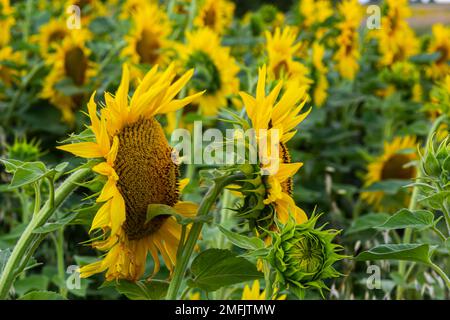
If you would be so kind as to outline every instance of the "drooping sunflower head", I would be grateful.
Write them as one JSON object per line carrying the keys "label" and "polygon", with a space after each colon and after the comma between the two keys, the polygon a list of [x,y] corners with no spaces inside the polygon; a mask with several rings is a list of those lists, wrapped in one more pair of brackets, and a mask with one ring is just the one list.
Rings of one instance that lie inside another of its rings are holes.
{"label": "drooping sunflower head", "polygon": [[269,256],[269,261],[276,271],[278,285],[295,293],[299,298],[303,298],[307,289],[318,289],[323,296],[323,290],[328,289],[324,282],[325,279],[337,277],[342,275],[334,269],[333,264],[345,257],[337,253],[343,249],[332,242],[335,237],[339,232],[335,230],[323,230],[323,227],[316,227],[319,215],[313,215],[309,220],[301,224],[297,224],[292,220],[282,227],[280,232],[272,232],[273,242],[273,246]]}
{"label": "drooping sunflower head", "polygon": [[[168,66],[170,54],[170,41],[167,39],[171,31],[171,25],[165,12],[156,4],[147,4],[138,6],[132,15],[133,26],[130,34],[126,37],[127,45],[124,49],[122,54],[128,58],[134,65],[143,64],[151,66],[157,65]],[[136,69],[132,69],[133,77],[141,78],[144,75]]]}
{"label": "drooping sunflower head", "polygon": [[233,17],[235,6],[231,1],[225,0],[203,0],[200,5],[197,17],[194,21],[194,25],[201,28],[208,28],[212,30],[218,34],[223,34],[230,25],[232,21]]}
{"label": "drooping sunflower head", "polygon": [[428,50],[431,54],[435,52],[439,53],[439,57],[432,65],[427,71],[429,76],[435,79],[440,79],[444,77],[450,73],[450,68],[449,64],[450,60],[450,27],[441,24],[437,24],[433,26],[432,31],[433,37]]}
{"label": "drooping sunflower head", "polygon": [[[416,175],[416,169],[412,162],[417,159],[416,144],[416,138],[412,136],[407,136],[403,137],[396,137],[390,142],[385,142],[383,154],[374,159],[368,166],[368,171],[366,175],[364,185],[369,188],[374,186],[374,184],[391,180],[412,180]],[[375,190],[371,191],[365,191],[360,196],[369,203],[380,209],[390,210],[393,203],[404,203],[408,201],[408,196],[404,194],[396,195],[389,195],[380,190]]]}
{"label": "drooping sunflower head", "polygon": [[179,99],[175,99],[180,90],[184,87],[193,74],[192,69],[175,81],[176,74],[172,64],[162,74],[155,67],[149,71],[129,99],[129,69],[124,65],[122,80],[115,96],[105,93],[105,105],[102,109],[100,119],[97,114],[97,107],[92,96],[88,106],[91,123],[90,127],[95,137],[95,141],[87,141],[62,146],[61,149],[85,158],[100,158],[104,161],[93,167],[93,171],[105,177],[106,182],[96,202],[102,204],[92,223],[91,231],[101,230],[101,235],[93,242],[93,246],[102,251],[108,251],[102,260],[81,268],[82,277],[86,277],[107,270],[106,280],[121,279],[137,280],[144,274],[146,259],[149,252],[154,259],[154,272],[159,271],[159,253],[169,270],[173,270],[181,229],[174,218],[166,213],[171,212],[187,215],[195,213],[195,204],[180,202],[179,190],[185,184],[180,182],[177,164],[172,160],[172,150],[167,141],[163,130],[154,117],[158,114],[176,111],[191,102],[203,93]]}
{"label": "drooping sunflower head", "polygon": [[[270,93],[266,96],[266,66],[264,65],[259,71],[258,81],[255,98],[244,92],[240,93],[242,99],[255,134],[256,149],[258,150],[259,171],[250,180],[250,187],[259,191],[252,190],[244,193],[245,197],[245,203],[241,211],[242,217],[252,217],[252,222],[259,232],[275,228],[275,220],[286,223],[290,217],[294,217],[299,224],[307,219],[305,212],[296,206],[292,198],[293,190],[293,182],[292,178],[302,165],[302,163],[291,163],[291,158],[286,143],[296,134],[295,127],[306,118],[310,111],[300,113],[306,102],[306,87],[300,87],[288,83],[283,95],[279,96],[284,84],[280,81]],[[280,139],[275,142],[271,139]]]}
{"label": "drooping sunflower head", "polygon": [[80,107],[84,99],[84,95],[80,93],[69,96],[58,89],[58,85],[62,82],[72,85],[81,89],[87,85],[89,81],[96,73],[96,66],[89,58],[91,51],[86,45],[87,40],[91,39],[91,34],[85,30],[77,30],[77,32],[71,33],[65,37],[61,43],[55,46],[55,52],[46,56],[46,64],[51,68],[49,73],[45,79],[41,95],[42,98],[47,99],[56,107],[61,110],[63,118],[66,122],[71,123],[74,119],[74,110]]}
{"label": "drooping sunflower head", "polygon": [[183,68],[188,69],[194,68],[195,72],[189,88],[190,93],[195,93],[205,89],[206,93],[198,99],[198,105],[202,114],[208,116],[213,116],[217,114],[219,108],[228,106],[227,98],[237,94],[239,89],[239,80],[237,76],[239,72],[239,68],[234,58],[230,55],[230,48],[221,46],[219,35],[207,28],[203,28],[186,34],[187,44],[180,49]]}

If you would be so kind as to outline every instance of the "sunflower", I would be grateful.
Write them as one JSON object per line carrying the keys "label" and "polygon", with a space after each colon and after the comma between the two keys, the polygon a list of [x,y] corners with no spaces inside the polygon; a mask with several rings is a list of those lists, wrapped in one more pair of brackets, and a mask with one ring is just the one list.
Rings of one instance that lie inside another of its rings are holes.
{"label": "sunflower", "polygon": [[[364,187],[370,187],[375,183],[397,179],[406,180],[413,179],[416,175],[416,171],[415,166],[411,166],[411,162],[417,159],[416,146],[416,137],[412,136],[407,136],[403,137],[396,137],[390,142],[385,142],[383,154],[373,160],[368,166],[368,171],[365,177]],[[361,194],[362,199],[380,209],[390,210],[391,205],[383,203],[393,199],[389,199],[383,191],[366,191]],[[403,201],[406,203],[409,197],[404,197]]]}
{"label": "sunflower", "polygon": [[74,5],[79,6],[81,13],[80,18],[82,24],[88,24],[97,17],[107,16],[108,12],[108,9],[105,2],[96,0],[68,0],[66,1],[61,1],[61,9],[66,10],[69,6]]}
{"label": "sunflower", "polygon": [[337,63],[337,69],[341,76],[346,79],[353,80],[359,68],[358,60],[360,59],[358,30],[363,16],[362,8],[357,0],[346,0],[338,5],[339,14],[344,18],[337,26],[340,33],[337,39],[338,50],[334,56],[334,59]]}
{"label": "sunflower", "polygon": [[413,31],[406,22],[406,19],[412,14],[408,5],[408,0],[387,0],[388,11],[386,16],[382,17],[381,24],[381,29],[374,31],[373,36],[379,41],[378,46],[379,50],[382,55],[381,62],[380,60],[381,65],[388,66],[396,62],[406,60],[418,52],[419,47],[419,43]]}
{"label": "sunflower", "polygon": [[433,63],[427,72],[428,72],[429,76],[435,79],[441,79],[450,73],[450,27],[447,27],[441,24],[437,24],[433,26],[432,31],[433,37],[428,49],[430,53],[438,52],[440,54],[439,58],[435,61]]}
{"label": "sunflower", "polygon": [[46,63],[51,69],[44,81],[41,97],[48,100],[62,112],[63,120],[69,123],[74,122],[74,116],[73,111],[80,106],[84,98],[84,94],[76,94],[72,96],[68,96],[58,90],[58,85],[63,81],[67,81],[71,84],[79,88],[86,86],[90,78],[96,74],[96,65],[88,59],[91,52],[86,46],[86,42],[91,36],[89,32],[85,30],[76,30],[76,32],[71,33],[59,44],[55,46],[55,52],[46,56]]}
{"label": "sunflower", "polygon": [[3,62],[7,62],[10,64],[19,65],[24,62],[23,55],[19,51],[14,52],[10,46],[6,46],[0,49],[0,61],[3,61],[0,64],[0,87],[4,85],[5,86],[10,87],[14,83],[15,79],[20,74],[18,70]]}
{"label": "sunflower", "polygon": [[181,232],[181,228],[173,217],[159,214],[147,222],[147,207],[151,204],[158,204],[172,207],[178,213],[184,215],[194,215],[197,207],[192,203],[179,201],[180,186],[178,166],[171,158],[172,153],[161,126],[154,118],[157,114],[161,114],[181,109],[203,93],[199,93],[180,99],[174,99],[194,73],[191,69],[174,82],[176,75],[172,64],[164,72],[159,73],[156,65],[147,73],[129,101],[129,71],[125,64],[120,85],[115,95],[105,94],[105,106],[101,111],[101,118],[97,117],[97,107],[92,95],[88,108],[91,124],[90,128],[95,136],[96,142],[84,142],[66,145],[58,148],[84,158],[101,158],[105,161],[93,167],[93,171],[108,178],[97,200],[102,205],[92,222],[91,231],[99,229],[103,231],[102,239],[93,242],[94,247],[107,253],[103,259],[83,267],[80,276],[85,277],[106,271],[106,280],[121,279],[138,280],[145,271],[146,256],[150,253],[155,262],[154,273],[160,268],[158,252],[171,272],[175,264],[176,254]]}
{"label": "sunflower", "polygon": [[[260,284],[258,280],[255,280],[253,283],[251,288],[246,284],[243,290],[241,300],[266,300],[266,290],[260,291]],[[271,300],[286,300],[286,295],[280,295],[282,296],[275,297]]]}
{"label": "sunflower", "polygon": [[200,8],[197,16],[194,21],[194,26],[201,28],[208,28],[212,30],[218,34],[223,34],[230,25],[232,21],[234,12],[235,6],[231,1],[225,0],[204,0],[199,7]]}
{"label": "sunflower", "polygon": [[268,58],[268,73],[270,80],[283,79],[283,80],[296,81],[301,85],[306,85],[311,83],[311,81],[308,77],[309,72],[308,68],[301,63],[293,59],[299,50],[301,43],[296,43],[297,33],[292,27],[285,27],[282,32],[280,28],[276,28],[273,34],[267,31],[265,35],[266,37],[266,47]]}
{"label": "sunflower", "polygon": [[[262,176],[265,183],[266,193],[264,201],[265,205],[273,206],[277,217],[281,223],[286,223],[290,216],[294,216],[295,220],[299,223],[306,221],[307,217],[303,210],[297,207],[292,197],[293,191],[293,177],[303,164],[301,163],[292,163],[289,151],[286,144],[296,133],[295,129],[297,125],[305,119],[311,110],[301,114],[300,113],[307,100],[306,86],[300,87],[289,82],[287,88],[277,103],[276,101],[279,95],[283,85],[281,80],[270,93],[267,97],[265,92],[267,68],[265,64],[259,71],[258,81],[255,98],[244,92],[239,92],[244,103],[247,114],[252,123],[252,127],[255,131],[258,148],[261,148],[260,141],[260,130],[278,130],[280,139],[278,153],[280,156],[278,169],[275,173],[266,166],[262,165],[262,171],[267,170],[268,176]],[[269,157],[274,151],[268,150]],[[266,137],[271,137],[271,133],[267,133]],[[259,160],[264,163],[263,159]],[[299,105],[296,104],[301,101]]]}
{"label": "sunflower", "polygon": [[46,24],[42,25],[39,29],[39,34],[32,36],[32,41],[40,45],[40,50],[41,54],[44,58],[49,52],[53,51],[55,45],[61,42],[71,31],[67,28],[66,21],[61,19],[52,19]]}
{"label": "sunflower", "polygon": [[[139,0],[125,0],[122,5],[121,9],[120,18],[125,20],[133,16],[134,13],[146,8],[148,6],[148,2],[147,1]],[[156,0],[151,0],[150,3],[152,4],[156,4],[159,2]]]}
{"label": "sunflower", "polygon": [[[134,65],[144,64],[152,66],[156,65],[167,66],[170,60],[170,50],[172,43],[168,38],[171,32],[171,24],[165,12],[155,4],[142,4],[132,13],[133,23],[133,27],[130,34],[125,38],[127,45],[123,50],[122,55],[128,58],[130,62]],[[142,78],[143,74],[141,70],[137,68],[132,68],[132,78]]]}
{"label": "sunflower", "polygon": [[324,23],[327,19],[333,15],[333,10],[331,1],[326,0],[301,0],[299,3],[299,12],[302,18],[302,26],[307,29],[320,24]]}
{"label": "sunflower", "polygon": [[11,26],[15,24],[15,20],[13,16],[14,10],[10,5],[10,1],[8,0],[0,0],[0,48],[2,48],[7,45],[10,41],[11,36],[10,31]]}
{"label": "sunflower", "polygon": [[325,102],[327,98],[327,92],[329,85],[327,77],[328,69],[323,61],[325,53],[325,47],[314,41],[312,49],[312,63],[314,67],[315,82],[314,86],[313,95],[314,102],[317,107],[322,106]]}
{"label": "sunflower", "polygon": [[239,72],[239,68],[235,60],[230,53],[230,48],[221,46],[220,41],[220,37],[213,31],[207,28],[203,28],[186,34],[187,43],[181,47],[179,51],[182,65],[184,69],[189,69],[193,68],[196,70],[190,86],[189,93],[193,94],[206,88],[206,93],[198,99],[196,103],[203,115],[210,116],[216,116],[220,107],[226,107],[228,103],[227,98],[238,93],[239,87],[239,80],[237,76]]}

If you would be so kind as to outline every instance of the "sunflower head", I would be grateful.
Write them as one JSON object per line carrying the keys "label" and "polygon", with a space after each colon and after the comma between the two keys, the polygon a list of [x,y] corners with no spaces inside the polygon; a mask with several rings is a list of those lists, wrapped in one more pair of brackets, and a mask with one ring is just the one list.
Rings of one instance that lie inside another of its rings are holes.
{"label": "sunflower head", "polygon": [[[168,61],[170,44],[168,37],[171,31],[171,25],[166,13],[156,4],[142,4],[136,7],[132,14],[133,26],[129,34],[126,38],[127,44],[122,53],[124,56],[128,57],[133,64],[159,65],[164,66],[168,65]],[[136,69],[132,69],[132,76],[141,78],[144,75]]]}
{"label": "sunflower head", "polygon": [[[412,162],[417,159],[416,144],[416,138],[412,136],[396,137],[390,142],[384,143],[384,153],[373,160],[368,166],[368,172],[365,178],[365,186],[373,189],[376,183],[388,182],[390,180],[412,180],[416,175],[416,170]],[[399,191],[400,194],[394,195],[385,194],[383,191],[376,189],[363,192],[361,196],[369,203],[381,209],[389,211],[396,208],[395,203],[406,203],[408,199],[407,192]]]}
{"label": "sunflower head", "polygon": [[7,45],[9,44],[11,37],[10,30],[11,26],[13,26],[15,22],[14,15],[13,17],[14,9],[10,4],[10,0],[0,0],[0,48],[2,48]]}
{"label": "sunflower head", "polygon": [[194,21],[194,25],[198,27],[202,28],[206,27],[219,34],[223,34],[232,22],[235,5],[231,1],[225,0],[203,0],[200,5],[200,8],[197,16]]}
{"label": "sunflower head", "polygon": [[51,19],[47,24],[43,25],[39,28],[39,33],[32,38],[33,41],[40,45],[40,49],[41,55],[44,57],[49,53],[54,51],[54,46],[61,42],[62,42],[65,37],[69,35],[70,31],[67,27],[65,20],[59,19]]}
{"label": "sunflower head", "polygon": [[277,272],[277,282],[284,288],[288,288],[299,297],[303,299],[306,289],[318,289],[323,296],[323,289],[328,289],[323,280],[340,276],[341,274],[334,269],[333,264],[346,257],[337,253],[343,248],[331,242],[339,232],[335,230],[323,230],[323,227],[316,227],[316,225],[319,215],[313,215],[308,221],[301,224],[297,224],[292,220],[282,227],[279,233],[275,231],[271,233],[273,245],[268,258],[271,264]]}
{"label": "sunflower head", "polygon": [[438,59],[434,62],[428,71],[428,73],[431,77],[436,79],[440,79],[444,77],[449,74],[450,70],[449,62],[450,60],[450,27],[439,24],[434,24],[432,30],[432,39],[430,44],[428,50],[431,53],[437,52],[439,55]]}
{"label": "sunflower head", "polygon": [[121,84],[114,96],[109,93],[105,93],[105,105],[99,118],[97,114],[97,107],[92,95],[88,108],[91,123],[90,127],[96,141],[85,141],[59,147],[83,158],[101,158],[102,162],[93,167],[93,171],[104,177],[105,183],[97,201],[102,204],[92,223],[91,231],[101,231],[100,235],[92,243],[96,249],[107,252],[104,259],[81,268],[81,275],[85,277],[105,271],[107,280],[118,279],[138,280],[143,274],[148,253],[153,257],[155,267],[154,272],[158,271],[160,264],[158,254],[160,254],[169,270],[173,269],[181,230],[174,217],[167,213],[167,210],[184,215],[192,215],[196,209],[195,204],[180,202],[180,190],[186,183],[179,181],[178,168],[172,157],[172,150],[168,143],[161,125],[154,119],[157,114],[173,112],[190,103],[202,93],[180,99],[174,99],[192,76],[192,69],[175,81],[176,75],[173,64],[163,72],[159,72],[156,66],[147,73],[129,100],[129,67],[124,66]]}
{"label": "sunflower head", "polygon": [[96,65],[89,58],[91,52],[85,43],[90,40],[92,35],[87,30],[77,30],[77,32],[70,33],[64,38],[62,42],[55,46],[55,50],[53,53],[46,55],[45,63],[52,68],[44,81],[41,97],[45,99],[49,99],[54,106],[61,110],[64,120],[69,123],[74,122],[74,110],[80,107],[82,103],[87,97],[82,93],[78,93],[69,96],[59,89],[59,85],[63,82],[68,83],[83,90],[90,80],[96,73]]}
{"label": "sunflower head", "polygon": [[[307,219],[305,212],[296,206],[292,198],[293,190],[293,182],[292,178],[302,165],[302,163],[291,163],[291,158],[286,144],[294,135],[296,126],[305,119],[309,112],[300,113],[306,101],[306,89],[288,84],[283,95],[279,96],[284,84],[280,81],[267,96],[266,93],[266,81],[267,69],[264,65],[259,71],[258,81],[255,98],[243,92],[240,93],[250,121],[249,127],[254,129],[254,147],[258,154],[258,164],[254,166],[253,170],[249,170],[248,176],[241,191],[244,195],[244,204],[240,211],[241,216],[250,219],[251,225],[255,227],[258,232],[263,234],[268,230],[276,229],[276,220],[285,223],[293,216],[299,223]],[[274,132],[280,141],[272,141]]]}
{"label": "sunflower head", "polygon": [[186,33],[187,44],[180,48],[181,61],[184,69],[195,69],[193,80],[189,87],[189,92],[193,94],[202,90],[206,89],[206,93],[198,100],[198,104],[201,114],[208,116],[216,116],[219,108],[228,106],[228,97],[238,94],[239,86],[239,80],[237,76],[239,72],[239,68],[235,60],[230,53],[230,48],[221,46],[221,40],[218,34],[208,28],[202,28],[195,31]]}

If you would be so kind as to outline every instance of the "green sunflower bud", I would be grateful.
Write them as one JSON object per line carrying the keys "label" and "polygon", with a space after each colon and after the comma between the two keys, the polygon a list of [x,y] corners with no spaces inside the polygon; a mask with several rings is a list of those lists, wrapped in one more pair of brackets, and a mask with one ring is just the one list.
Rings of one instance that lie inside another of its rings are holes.
{"label": "green sunflower bud", "polygon": [[25,139],[15,139],[14,144],[6,146],[6,158],[18,160],[27,162],[28,161],[37,161],[43,154],[40,148],[40,143],[34,140],[28,141]]}
{"label": "green sunflower bud", "polygon": [[277,273],[277,284],[295,293],[299,298],[303,298],[307,289],[317,289],[324,298],[323,289],[328,289],[324,282],[325,279],[338,277],[342,275],[331,266],[336,262],[346,257],[337,253],[342,247],[331,242],[339,232],[335,230],[323,230],[323,226],[318,228],[314,227],[320,215],[313,215],[310,220],[302,224],[297,224],[293,221],[289,221],[285,226],[281,227],[280,233],[271,233],[273,241],[273,247],[268,257],[269,261]]}

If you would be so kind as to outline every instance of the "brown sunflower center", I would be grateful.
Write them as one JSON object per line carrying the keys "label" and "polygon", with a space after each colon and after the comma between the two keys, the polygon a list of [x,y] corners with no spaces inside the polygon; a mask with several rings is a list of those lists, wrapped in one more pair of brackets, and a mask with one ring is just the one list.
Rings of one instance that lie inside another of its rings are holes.
{"label": "brown sunflower center", "polygon": [[438,46],[437,50],[440,54],[440,56],[436,62],[436,64],[440,65],[446,63],[446,62],[450,57],[450,49],[443,45],[439,47]]}
{"label": "brown sunflower center", "polygon": [[289,67],[287,61],[283,60],[282,59],[273,69],[273,71],[276,78],[280,78],[289,73]]}
{"label": "brown sunflower center", "polygon": [[385,163],[382,169],[381,176],[381,180],[398,179],[411,179],[415,176],[415,171],[414,167],[410,166],[405,168],[404,166],[412,160],[406,155],[402,154],[396,154],[389,158]]}
{"label": "brown sunflower center", "polygon": [[[282,142],[280,142],[280,154],[282,161],[282,163],[291,163],[291,157],[288,149],[286,145]],[[293,195],[293,179],[294,178],[290,177],[281,183],[282,191],[286,193],[291,196]]]}
{"label": "brown sunflower center", "polygon": [[52,43],[56,41],[63,40],[67,33],[62,30],[56,30],[50,34],[48,41],[50,43]]}
{"label": "brown sunflower center", "polygon": [[204,16],[204,22],[205,26],[212,28],[214,28],[216,22],[217,16],[216,10],[213,9],[215,8],[210,8],[206,10]]}
{"label": "brown sunflower center", "polygon": [[142,63],[152,64],[151,65],[156,63],[159,56],[160,44],[157,35],[153,32],[149,30],[143,30],[141,36],[140,40],[136,44],[136,50],[139,56]]}
{"label": "brown sunflower center", "polygon": [[67,52],[64,63],[65,72],[68,77],[72,79],[75,85],[80,86],[84,84],[86,76],[86,72],[88,65],[88,61],[82,49],[78,47],[75,47]]}
{"label": "brown sunflower center", "polygon": [[177,165],[171,159],[171,149],[160,125],[154,118],[150,119],[141,119],[134,123],[123,128],[118,134],[119,142],[118,154],[114,163],[114,167],[119,177],[118,188],[125,201],[126,209],[126,220],[124,226],[125,232],[130,240],[140,239],[159,230],[168,216],[158,216],[146,223],[147,208],[149,204],[162,204],[174,206],[179,199],[178,186],[178,177],[179,173]]}

